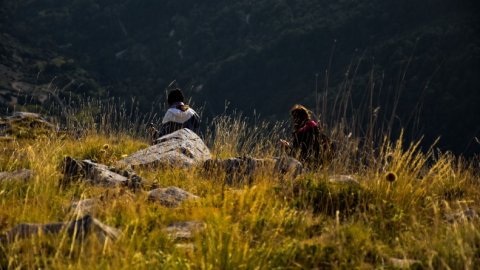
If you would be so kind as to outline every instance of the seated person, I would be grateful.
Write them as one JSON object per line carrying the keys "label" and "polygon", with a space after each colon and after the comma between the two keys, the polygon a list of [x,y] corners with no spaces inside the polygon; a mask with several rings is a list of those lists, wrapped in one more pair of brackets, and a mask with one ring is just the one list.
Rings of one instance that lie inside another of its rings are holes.
{"label": "seated person", "polygon": [[167,100],[169,108],[165,114],[160,128],[157,131],[151,123],[149,128],[153,129],[153,140],[183,128],[187,128],[197,133],[199,128],[200,122],[200,118],[194,110],[184,103],[184,95],[180,89],[175,89],[170,91],[168,95]]}
{"label": "seated person", "polygon": [[318,123],[312,119],[310,111],[302,105],[295,105],[290,112],[292,119],[293,130],[292,137],[292,143],[285,140],[280,140],[281,145],[286,149],[289,155],[300,160],[301,162],[306,163],[307,166],[315,168],[323,164],[332,159],[333,155],[333,145],[330,139],[322,131]]}

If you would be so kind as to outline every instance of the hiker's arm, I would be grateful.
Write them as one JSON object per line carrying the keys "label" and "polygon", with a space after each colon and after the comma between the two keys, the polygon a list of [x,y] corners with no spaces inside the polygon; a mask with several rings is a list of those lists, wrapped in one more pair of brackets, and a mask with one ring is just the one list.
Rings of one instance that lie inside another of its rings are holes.
{"label": "hiker's arm", "polygon": [[291,147],[291,145],[288,141],[281,139],[280,138],[279,143],[282,147],[289,148]]}

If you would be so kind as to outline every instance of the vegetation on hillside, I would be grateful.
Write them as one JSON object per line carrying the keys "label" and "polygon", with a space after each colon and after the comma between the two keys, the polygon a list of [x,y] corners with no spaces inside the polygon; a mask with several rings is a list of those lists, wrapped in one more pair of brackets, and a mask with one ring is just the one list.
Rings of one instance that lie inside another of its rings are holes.
{"label": "vegetation on hillside", "polygon": [[[399,2],[378,0],[322,1],[261,0],[257,1],[199,1],[186,0],[164,1],[106,1],[80,0],[50,1],[5,0],[0,7],[0,30],[12,37],[3,39],[1,55],[14,70],[27,66],[22,72],[35,83],[49,84],[52,80],[59,91],[100,96],[107,93],[128,98],[133,96],[149,110],[151,103],[161,103],[164,98],[164,88],[174,79],[200,104],[207,103],[205,114],[211,118],[224,110],[225,100],[229,100],[232,107],[250,114],[253,110],[270,119],[279,120],[288,117],[284,112],[294,103],[303,103],[314,109],[318,92],[329,111],[334,109],[335,94],[345,88],[349,89],[353,108],[361,105],[368,91],[374,84],[374,108],[378,108],[379,122],[405,129],[409,138],[423,133],[425,149],[442,134],[439,147],[470,155],[479,152],[473,137],[479,136],[479,64],[478,5],[473,1],[408,0]],[[25,46],[25,50],[8,50],[8,43]],[[347,118],[357,118],[356,111],[348,111]]]}
{"label": "vegetation on hillside", "polygon": [[[474,1],[384,1],[380,0],[326,1],[260,0],[256,1],[128,0],[105,1],[85,0],[3,0],[0,6],[0,113],[27,110],[53,115],[54,125],[33,119],[6,120],[0,117],[0,172],[31,169],[25,180],[0,177],[0,269],[84,269],[89,268],[161,269],[344,269],[359,268],[474,269],[480,265],[480,165],[478,156],[480,124],[478,6]],[[286,117],[290,105],[299,102],[313,109],[338,147],[332,163],[294,178],[262,170],[247,183],[226,184],[222,170],[207,174],[203,169],[143,168],[135,172],[145,180],[143,190],[101,187],[81,182],[60,184],[63,177],[61,165],[64,158],[89,159],[109,166],[149,144],[145,131],[146,123],[158,123],[166,88],[174,79],[197,104],[207,104],[199,110],[205,120],[202,136],[215,158],[246,157],[270,158],[281,154],[276,142],[290,134],[285,123],[275,121]],[[66,230],[58,235],[41,234],[10,242],[2,234],[20,223],[68,222],[80,218],[80,211],[72,210],[72,202],[95,197],[94,218],[121,231],[116,242],[93,234],[83,239],[68,236]],[[165,207],[147,199],[150,188],[176,186],[201,197],[174,208]],[[189,239],[176,239],[165,229],[177,221],[197,221],[204,225]],[[359,185],[331,181],[332,176],[350,175]],[[443,148],[471,156],[467,159]],[[230,109],[246,112],[246,117]],[[105,101],[108,95],[119,97]]]}
{"label": "vegetation on hillside", "polygon": [[[468,160],[433,150],[422,152],[418,143],[411,143],[402,138],[392,143],[387,139],[373,152],[357,144],[358,140],[338,133],[336,139],[344,136],[335,160],[328,166],[293,179],[278,179],[269,172],[259,174],[250,184],[226,186],[221,175],[204,174],[201,169],[144,169],[137,171],[147,182],[145,186],[178,186],[201,197],[174,209],[161,206],[147,200],[145,191],[134,192],[124,188],[102,188],[78,182],[67,186],[58,185],[62,175],[59,166],[66,155],[81,159],[92,159],[110,166],[122,157],[147,146],[145,139],[132,128],[136,123],[98,122],[93,117],[103,115],[100,119],[116,118],[99,110],[98,114],[83,114],[83,134],[43,135],[34,139],[27,137],[0,142],[0,171],[12,171],[19,168],[30,168],[36,173],[27,181],[0,181],[0,231],[4,232],[20,222],[43,223],[76,219],[70,208],[71,202],[86,198],[101,198],[95,209],[95,217],[122,232],[118,241],[102,241],[93,234],[82,241],[63,236],[40,235],[0,246],[0,269],[27,268],[82,269],[91,268],[145,269],[150,268],[179,269],[305,269],[318,267],[329,269],[372,268],[473,269],[480,264],[480,220],[478,216],[480,196],[479,167],[478,160]],[[284,136],[280,124],[267,134],[263,132],[266,124],[247,125],[243,118],[224,115],[212,121],[216,132],[205,137],[216,157],[251,155],[257,157],[270,157],[278,152],[272,140]],[[175,242],[164,229],[174,221],[204,221],[205,228],[197,232],[192,243]],[[359,180],[360,186],[331,183],[328,179],[332,174],[350,174]]]}

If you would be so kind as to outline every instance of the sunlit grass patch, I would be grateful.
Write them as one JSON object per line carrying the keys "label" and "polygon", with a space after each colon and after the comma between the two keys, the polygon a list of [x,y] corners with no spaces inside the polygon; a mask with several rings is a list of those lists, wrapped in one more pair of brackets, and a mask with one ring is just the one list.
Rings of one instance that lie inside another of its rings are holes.
{"label": "sunlit grass patch", "polygon": [[[41,235],[2,246],[0,250],[0,266],[4,268],[101,268],[230,269],[234,268],[255,269],[289,268],[300,269],[319,267],[334,269],[363,268],[392,268],[391,260],[409,259],[424,268],[441,269],[472,268],[479,263],[480,232],[478,215],[480,192],[477,170],[471,163],[448,154],[421,151],[416,143],[405,146],[401,141],[393,143],[383,142],[374,159],[367,161],[351,151],[341,152],[330,166],[307,172],[295,178],[281,177],[265,169],[257,173],[248,181],[231,185],[225,183],[225,173],[205,171],[201,166],[197,168],[134,168],[145,181],[143,190],[131,190],[125,187],[106,188],[78,181],[66,186],[60,185],[62,160],[66,155],[78,159],[90,159],[112,167],[125,156],[149,146],[145,139],[119,133],[106,135],[98,132],[90,132],[80,137],[67,136],[60,138],[17,139],[1,142],[0,165],[3,172],[24,168],[30,169],[35,173],[25,181],[0,181],[0,231],[4,232],[20,223],[43,223],[72,221],[81,214],[72,208],[72,203],[85,199],[96,199],[95,206],[91,209],[93,217],[121,231],[117,241],[102,242],[93,233],[81,242],[65,235]],[[273,157],[279,153],[271,141],[281,137],[280,129],[273,135],[265,135],[236,118],[231,120],[220,119],[215,132],[224,136],[210,138],[214,157],[219,158],[246,155],[257,157]],[[184,202],[174,209],[148,199],[150,189],[175,186],[197,195],[199,199]],[[173,238],[166,230],[168,226],[181,221],[193,221],[203,225],[189,240]],[[330,182],[330,176],[349,173],[359,184]],[[237,125],[236,129],[229,129],[230,124]],[[223,134],[226,128],[233,134]]]}

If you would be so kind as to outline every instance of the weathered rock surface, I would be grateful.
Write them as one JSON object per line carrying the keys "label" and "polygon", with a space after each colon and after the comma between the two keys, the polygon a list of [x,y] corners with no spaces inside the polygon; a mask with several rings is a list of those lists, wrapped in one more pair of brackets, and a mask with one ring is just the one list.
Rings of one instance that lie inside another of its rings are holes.
{"label": "weathered rock surface", "polygon": [[350,175],[334,175],[329,177],[329,182],[332,183],[337,184],[341,184],[350,185],[359,186],[360,184],[357,179]]}
{"label": "weathered rock surface", "polygon": [[288,157],[259,159],[250,157],[236,157],[238,158],[218,159],[213,159],[205,161],[203,166],[204,170],[208,172],[225,173],[225,181],[227,184],[244,183],[251,183],[255,175],[267,173],[272,173],[280,175],[288,175],[293,178],[294,178],[303,172],[303,166],[299,161],[293,158]]}
{"label": "weathered rock surface", "polygon": [[14,112],[11,116],[5,117],[0,118],[0,136],[7,138],[13,137],[26,138],[34,138],[40,135],[44,135],[52,133],[57,131],[57,127],[38,114],[34,113],[26,112]]}
{"label": "weathered rock surface", "polygon": [[108,187],[125,186],[134,189],[141,188],[142,182],[142,178],[137,175],[132,170],[119,170],[115,168],[111,168],[105,165],[96,163],[90,160],[81,160],[83,161],[76,160],[70,157],[66,157],[63,162],[63,170],[64,176],[63,183],[65,184],[77,180],[84,180],[95,185],[99,185]]}
{"label": "weathered rock surface", "polygon": [[156,144],[141,150],[118,162],[118,166],[129,166],[133,167],[142,166],[150,167],[165,166],[180,167],[184,168],[198,165],[212,157],[209,150],[200,137],[191,130],[185,128],[164,136],[156,140]]}
{"label": "weathered rock surface", "polygon": [[93,210],[96,206],[98,204],[98,200],[94,198],[88,198],[90,199],[85,199],[71,203],[71,209],[76,213],[79,215],[89,214],[93,214]]}
{"label": "weathered rock surface", "polygon": [[303,173],[304,169],[302,163],[296,159],[291,157],[281,157],[277,158],[274,158],[275,162],[275,168],[274,166],[275,171],[283,175],[287,175],[292,178],[294,178],[299,175]]}
{"label": "weathered rock surface", "polygon": [[471,221],[472,220],[479,217],[478,213],[473,209],[469,207],[466,208],[453,213],[449,213],[444,215],[445,219],[450,223],[459,222]]}
{"label": "weathered rock surface", "polygon": [[396,269],[410,269],[416,265],[420,267],[421,266],[421,262],[417,260],[409,259],[403,259],[393,258],[389,258],[388,261],[390,265]]}
{"label": "weathered rock surface", "polygon": [[184,221],[180,222],[175,222],[169,225],[165,230],[165,231],[170,238],[175,241],[180,241],[191,240],[195,234],[204,229],[205,229],[205,223],[198,221]]}
{"label": "weathered rock surface", "polygon": [[78,239],[82,239],[91,233],[95,233],[99,239],[103,241],[107,239],[116,240],[119,235],[119,230],[104,224],[96,219],[89,215],[86,215],[78,219],[70,222],[65,222],[42,224],[36,224],[24,223],[16,226],[0,237],[0,242],[6,243],[13,242],[17,239],[22,239],[31,237],[35,235],[44,234],[59,234],[64,232],[69,236]]}
{"label": "weathered rock surface", "polygon": [[3,181],[18,180],[22,181],[26,181],[30,179],[33,175],[33,171],[32,171],[28,169],[20,169],[15,171],[9,172],[0,172],[0,182]]}
{"label": "weathered rock surface", "polygon": [[165,188],[158,188],[153,190],[149,192],[148,196],[148,200],[158,202],[162,205],[166,207],[178,207],[181,203],[185,201],[194,199],[198,199],[199,197],[195,195],[177,187],[169,187]]}

